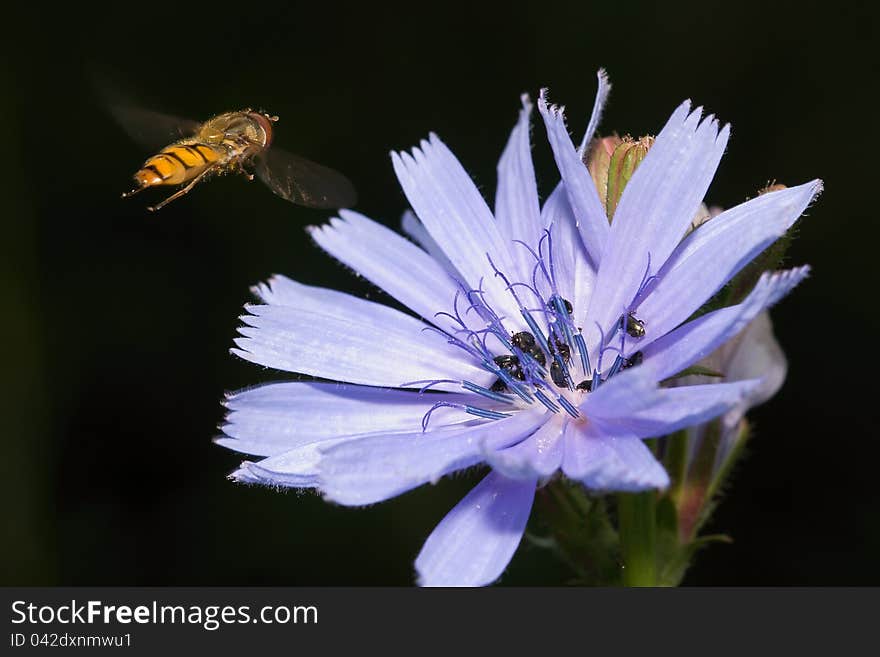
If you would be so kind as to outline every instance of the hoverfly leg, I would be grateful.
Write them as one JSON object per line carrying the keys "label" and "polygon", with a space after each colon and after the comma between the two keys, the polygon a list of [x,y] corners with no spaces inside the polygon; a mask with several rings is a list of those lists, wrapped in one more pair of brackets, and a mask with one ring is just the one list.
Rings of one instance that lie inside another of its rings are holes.
{"label": "hoverfly leg", "polygon": [[238,163],[238,172],[242,174],[247,180],[252,182],[255,178],[253,163]]}
{"label": "hoverfly leg", "polygon": [[173,201],[189,192],[193,187],[209,173],[213,171],[214,167],[209,167],[197,176],[188,184],[155,206],[150,206],[146,209],[150,211],[157,211]]}

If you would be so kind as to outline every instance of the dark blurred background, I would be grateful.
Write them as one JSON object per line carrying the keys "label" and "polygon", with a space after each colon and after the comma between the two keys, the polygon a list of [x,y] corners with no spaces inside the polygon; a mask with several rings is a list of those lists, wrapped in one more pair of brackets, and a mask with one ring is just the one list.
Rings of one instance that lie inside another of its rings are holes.
{"label": "dark blurred background", "polygon": [[[224,478],[243,457],[213,445],[224,391],[286,377],[238,360],[228,353],[250,286],[276,272],[307,282],[384,298],[314,247],[302,229],[331,215],[285,204],[262,187],[234,177],[213,181],[154,215],[144,209],[162,195],[119,199],[145,155],[106,114],[90,80],[94,71],[109,71],[150,108],[200,119],[228,109],[260,105],[280,115],[276,143],[344,171],[360,189],[360,211],[396,227],[406,203],[394,177],[387,152],[409,147],[433,129],[449,144],[490,199],[494,195],[496,161],[516,119],[520,94],[549,86],[552,99],[566,105],[571,130],[581,135],[593,100],[596,68],[606,66],[615,87],[600,130],[655,134],[678,103],[688,96],[733,125],[733,138],[708,197],[713,204],[733,206],[773,179],[791,184],[822,176],[827,190],[803,222],[788,264],[812,263],[814,276],[774,311],[777,335],[790,360],[789,380],[776,398],[753,413],[757,434],[711,526],[736,540],[701,553],[685,584],[880,584],[880,500],[875,392],[877,318],[875,184],[876,9],[854,1],[831,5],[715,3],[577,2],[484,7],[481,3],[335,6],[331,3],[154,2],[28,11],[6,19],[0,117],[4,131],[2,233],[3,375],[0,379],[3,523],[2,584],[411,584],[413,560],[429,531],[475,480],[470,476],[449,480],[366,510],[332,507],[315,496],[235,485]],[[549,555],[522,548],[502,582],[513,585],[556,582],[561,574]],[[534,131],[536,165],[544,196],[558,179],[539,124]]]}

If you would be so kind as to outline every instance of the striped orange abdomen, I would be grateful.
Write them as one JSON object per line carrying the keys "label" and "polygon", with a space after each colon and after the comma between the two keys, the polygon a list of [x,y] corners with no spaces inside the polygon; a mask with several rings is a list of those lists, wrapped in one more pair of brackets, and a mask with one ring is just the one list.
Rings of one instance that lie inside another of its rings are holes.
{"label": "striped orange abdomen", "polygon": [[190,144],[172,144],[148,159],[133,176],[139,187],[162,185],[177,185],[193,179],[221,158],[221,154],[206,144],[192,143]]}

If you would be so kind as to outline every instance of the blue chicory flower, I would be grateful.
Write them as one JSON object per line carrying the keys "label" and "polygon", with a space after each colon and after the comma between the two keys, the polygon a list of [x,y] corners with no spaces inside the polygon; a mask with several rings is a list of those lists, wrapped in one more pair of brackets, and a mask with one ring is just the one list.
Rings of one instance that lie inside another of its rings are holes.
{"label": "blue chicory flower", "polygon": [[670,388],[659,385],[713,351],[806,277],[807,267],[765,275],[744,302],[686,321],[732,277],[791,226],[821,189],[820,180],[760,196],[724,212],[684,237],[715,173],[730,131],[685,102],[675,110],[625,189],[610,224],[582,157],[597,125],[609,87],[603,72],[589,125],[579,147],[571,142],[561,109],[548,105],[543,91],[537,103],[562,180],[542,207],[536,187],[529,140],[530,104],[527,97],[500,162],[494,215],[453,153],[434,133],[410,153],[392,153],[393,167],[415,214],[404,215],[403,228],[417,244],[356,212],[346,211],[310,233],[324,250],[412,310],[412,315],[337,291],[303,285],[278,275],[255,290],[263,303],[249,306],[233,353],[260,365],[343,383],[303,382],[274,383],[232,394],[220,444],[264,459],[243,464],[231,477],[240,482],[317,489],[329,500],[344,505],[366,505],[382,501],[461,469],[488,463],[490,472],[435,528],[415,562],[421,585],[485,585],[500,577],[522,538],[537,486],[558,472],[594,491],[636,491],[667,488],[670,478],[643,441],[707,420],[736,408],[761,385],[761,379]]}

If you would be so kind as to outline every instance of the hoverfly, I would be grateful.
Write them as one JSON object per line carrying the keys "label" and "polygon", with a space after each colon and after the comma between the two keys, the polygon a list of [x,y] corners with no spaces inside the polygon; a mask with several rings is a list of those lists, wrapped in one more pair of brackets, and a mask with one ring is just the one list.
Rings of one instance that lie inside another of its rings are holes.
{"label": "hoverfly", "polygon": [[113,113],[131,136],[147,147],[156,148],[168,144],[157,153],[148,158],[133,177],[137,187],[121,196],[125,198],[151,187],[167,185],[184,185],[169,197],[148,209],[154,212],[187,193],[198,183],[223,174],[243,174],[251,181],[256,176],[277,195],[293,203],[314,208],[341,208],[353,206],[356,201],[356,192],[350,181],[339,172],[272,146],[273,126],[279,117],[251,109],[224,113],[200,123],[126,106],[112,106]]}

